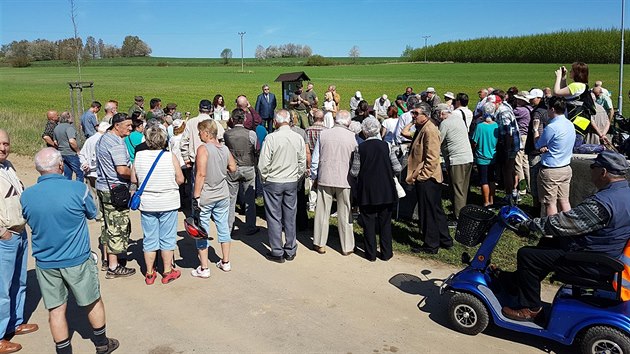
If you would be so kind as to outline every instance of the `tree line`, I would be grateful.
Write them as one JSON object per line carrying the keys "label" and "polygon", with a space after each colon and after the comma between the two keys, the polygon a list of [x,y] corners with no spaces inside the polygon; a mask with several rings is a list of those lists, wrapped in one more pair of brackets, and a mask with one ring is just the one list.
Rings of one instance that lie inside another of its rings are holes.
{"label": "tree line", "polygon": [[96,40],[93,36],[88,36],[85,42],[80,38],[70,38],[53,41],[42,39],[38,39],[31,41],[24,40],[11,42],[0,47],[0,57],[15,67],[25,67],[30,65],[34,61],[61,60],[70,62],[76,61],[79,56],[83,62],[87,61],[91,59],[97,59],[123,57],[138,57],[149,56],[152,51],[148,44],[143,41],[137,36],[130,35],[125,37],[121,47],[111,44],[107,44],[101,39]]}
{"label": "tree line", "polygon": [[262,60],[269,58],[305,58],[310,57],[313,53],[312,49],[308,45],[304,45],[291,43],[279,45],[271,45],[266,48],[261,45],[257,45],[255,52],[255,58]]}
{"label": "tree line", "polygon": [[[400,56],[409,61],[424,61],[425,55],[428,61],[486,63],[568,63],[576,61],[582,61],[590,64],[595,63],[607,64],[612,63],[618,63],[620,59],[620,48],[621,34],[619,29],[587,29],[574,31],[563,31],[523,36],[507,37],[489,37],[466,40],[450,41],[426,47],[414,48],[407,46]],[[625,55],[624,63],[630,63],[630,56]],[[626,53],[630,49],[628,41],[624,45]]]}

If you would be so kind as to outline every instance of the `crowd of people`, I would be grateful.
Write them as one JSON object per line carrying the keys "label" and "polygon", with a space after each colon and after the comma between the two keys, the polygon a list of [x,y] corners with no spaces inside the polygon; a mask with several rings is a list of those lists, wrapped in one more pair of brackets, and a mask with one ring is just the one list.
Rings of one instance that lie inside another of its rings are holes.
{"label": "crowd of people", "polygon": [[[13,255],[2,263],[0,293],[0,333],[29,333],[38,327],[22,323],[27,247],[24,224],[30,224],[39,282],[58,353],[72,352],[64,317],[69,287],[79,305],[87,307],[98,353],[109,353],[118,347],[118,342],[105,336],[104,306],[98,290],[95,257],[91,257],[86,218],[101,221],[100,268],[108,279],[132,276],[137,272],[127,261],[131,230],[128,202],[135,190],[141,197],[138,207],[142,227],[146,285],[153,285],[160,273],[163,285],[177,280],[182,274],[174,263],[179,211],[193,216],[194,223],[206,233],[214,226],[222,255],[215,267],[226,272],[231,271],[230,245],[234,231],[251,237],[261,231],[256,222],[256,197],[262,195],[270,249],[265,258],[276,263],[295,260],[297,253],[297,232],[308,229],[308,211],[314,212],[313,251],[323,255],[327,250],[330,216],[335,217],[343,256],[355,253],[354,218],[364,230],[364,257],[370,261],[392,259],[392,214],[400,198],[412,197],[417,200],[418,235],[414,237],[422,245],[411,250],[431,254],[454,246],[448,229],[456,226],[474,180],[479,182],[484,207],[493,208],[502,203],[518,203],[522,195],[530,192],[543,217],[569,210],[570,161],[574,151],[605,149],[610,142],[608,136],[612,106],[608,92],[598,82],[592,90],[588,86],[588,66],[575,62],[569,71],[559,68],[553,88],[507,89],[481,88],[473,111],[467,94],[447,92],[441,97],[432,86],[417,94],[411,86],[392,101],[383,93],[370,104],[358,90],[348,101],[349,110],[341,109],[341,97],[333,84],[329,86],[321,103],[312,82],[304,90],[301,85],[286,99],[287,109],[281,109],[269,86],[265,84],[253,107],[245,95],[237,96],[234,110],[228,112],[223,95],[200,100],[196,116],[178,111],[175,103],[162,107],[162,100],[153,97],[146,111],[143,96],[136,96],[127,114],[118,111],[118,101],[93,102],[81,117],[78,132],[69,112],[50,111],[42,138],[47,146],[34,157],[40,176],[37,185],[24,190],[7,158],[10,144],[8,133],[0,130],[0,161],[7,197],[2,208],[8,220],[0,220],[1,253]],[[190,272],[193,277],[209,278],[208,238],[195,239],[200,264]],[[442,205],[442,191],[447,184],[453,212],[447,214]],[[0,343],[0,354],[19,349],[19,345],[5,340]],[[42,198],[54,197],[57,203],[64,203],[64,209],[46,208]],[[245,223],[236,223],[237,204],[244,213]],[[496,187],[506,192],[504,201],[495,196]],[[162,258],[163,270],[156,269],[157,250]],[[103,106],[106,115],[97,117]]]}

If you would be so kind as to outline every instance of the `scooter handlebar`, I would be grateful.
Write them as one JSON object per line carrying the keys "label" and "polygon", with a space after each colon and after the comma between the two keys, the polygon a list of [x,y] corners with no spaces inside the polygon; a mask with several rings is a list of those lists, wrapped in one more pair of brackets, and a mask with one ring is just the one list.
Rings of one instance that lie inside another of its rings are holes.
{"label": "scooter handlebar", "polygon": [[499,215],[504,225],[509,229],[513,231],[518,232],[518,225],[523,222],[531,219],[526,213],[516,206],[512,206],[508,205],[501,208]]}

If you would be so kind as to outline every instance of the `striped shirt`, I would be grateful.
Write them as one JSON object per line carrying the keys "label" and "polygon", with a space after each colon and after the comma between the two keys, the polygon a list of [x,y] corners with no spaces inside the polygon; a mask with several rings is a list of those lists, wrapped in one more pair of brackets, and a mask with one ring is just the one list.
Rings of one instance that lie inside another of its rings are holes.
{"label": "striped shirt", "polygon": [[[149,212],[155,212],[177,210],[180,206],[179,187],[175,179],[175,168],[173,164],[173,154],[169,152],[164,152],[160,158],[146,185],[142,195],[139,210]],[[136,153],[134,164],[135,170],[137,177],[139,187],[143,183],[152,165],[159,154],[160,150],[143,150]]]}

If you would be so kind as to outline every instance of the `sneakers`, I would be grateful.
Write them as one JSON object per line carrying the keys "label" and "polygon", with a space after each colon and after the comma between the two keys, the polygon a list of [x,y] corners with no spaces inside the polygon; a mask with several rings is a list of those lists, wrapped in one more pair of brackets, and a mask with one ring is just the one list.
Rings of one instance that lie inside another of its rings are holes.
{"label": "sneakers", "polygon": [[193,277],[205,278],[209,278],[210,276],[210,270],[209,268],[203,269],[200,266],[190,272]]}
{"label": "sneakers", "polygon": [[120,264],[113,270],[112,270],[108,268],[105,277],[106,279],[110,279],[124,277],[133,276],[131,275],[135,274],[136,270],[132,268],[128,268]]}
{"label": "sneakers", "polygon": [[101,262],[101,271],[107,271],[109,267],[108,266],[108,260],[104,259]]}
{"label": "sneakers", "polygon": [[96,346],[96,354],[107,354],[111,353],[116,350],[119,346],[119,341],[113,338],[107,338],[108,342],[106,345],[100,346]]}
{"label": "sneakers", "polygon": [[162,284],[167,284],[177,279],[181,276],[181,272],[179,270],[172,268],[171,272],[165,273],[163,275],[162,281],[161,279]]}
{"label": "sneakers", "polygon": [[217,268],[218,268],[224,271],[224,272],[228,272],[231,271],[231,265],[229,261],[227,263],[223,263],[222,259],[221,261],[220,259],[216,264]]}
{"label": "sneakers", "polygon": [[155,270],[151,273],[149,273],[147,272],[145,276],[145,281],[146,285],[153,285],[157,277],[157,272],[155,272]]}

